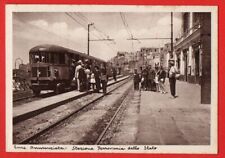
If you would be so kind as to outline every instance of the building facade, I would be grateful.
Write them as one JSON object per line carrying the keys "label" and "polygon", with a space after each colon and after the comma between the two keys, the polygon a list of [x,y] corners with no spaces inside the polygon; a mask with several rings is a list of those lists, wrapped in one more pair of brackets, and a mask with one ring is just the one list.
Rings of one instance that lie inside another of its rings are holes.
{"label": "building facade", "polygon": [[182,18],[183,23],[182,28],[182,35],[180,38],[176,39],[176,43],[174,48],[175,52],[175,58],[176,64],[181,74],[181,79],[190,83],[197,83],[201,85],[201,103],[207,104],[211,104],[211,13],[203,12],[190,12],[188,13],[183,13]]}
{"label": "building facade", "polygon": [[128,72],[134,72],[134,69],[137,69],[140,73],[141,69],[142,69],[148,66],[150,66],[153,68],[157,67],[162,66],[167,69],[168,65],[169,53],[170,45],[168,44],[163,47],[165,48],[147,47],[143,47],[139,50],[135,52],[117,52],[117,55],[110,60],[109,62],[111,62],[113,67],[117,68],[121,73]]}
{"label": "building facade", "polygon": [[200,19],[200,14],[202,13],[193,13],[187,12],[189,13],[183,13],[182,18],[182,33],[181,37],[177,38],[174,46],[175,56],[174,56],[178,70],[179,70],[181,75],[180,79],[191,83],[200,83],[201,79],[202,71],[202,55],[201,42]]}
{"label": "building facade", "polygon": [[160,58],[161,48],[151,47],[145,48],[147,47],[143,47],[143,49],[142,47],[138,53],[138,65],[144,67],[151,65],[150,66],[152,67],[156,67],[160,65]]}

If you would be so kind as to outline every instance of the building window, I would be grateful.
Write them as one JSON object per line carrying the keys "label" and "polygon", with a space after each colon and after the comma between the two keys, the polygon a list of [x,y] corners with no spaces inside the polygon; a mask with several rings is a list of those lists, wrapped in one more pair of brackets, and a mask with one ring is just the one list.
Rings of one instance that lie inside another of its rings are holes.
{"label": "building window", "polygon": [[183,23],[183,33],[186,34],[188,33],[190,22],[190,13],[184,13],[183,16],[183,20],[184,18]]}
{"label": "building window", "polygon": [[199,24],[200,20],[200,13],[193,13],[193,26],[195,26]]}

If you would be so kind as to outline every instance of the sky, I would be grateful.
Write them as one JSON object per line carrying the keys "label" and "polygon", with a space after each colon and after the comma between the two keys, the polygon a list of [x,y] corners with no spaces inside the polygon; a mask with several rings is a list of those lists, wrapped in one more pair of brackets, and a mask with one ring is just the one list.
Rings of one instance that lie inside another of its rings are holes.
{"label": "sky", "polygon": [[[117,55],[117,51],[124,51],[128,52],[137,51],[142,47],[161,47],[171,40],[146,40],[132,41],[127,39],[131,38],[131,33],[134,38],[170,38],[171,32],[171,19],[170,12],[157,13],[145,12],[67,12],[13,12],[13,61],[15,62],[16,58],[21,58],[24,64],[28,63],[29,59],[28,53],[31,48],[41,44],[53,44],[61,46],[85,53],[87,53],[87,37],[88,33],[87,28],[88,24],[93,23],[95,24],[90,27],[90,40],[96,40],[109,38],[115,41],[90,41],[90,55],[97,57],[106,61]],[[174,13],[173,20],[174,40],[181,32],[181,27],[182,23],[181,18],[181,13]]]}

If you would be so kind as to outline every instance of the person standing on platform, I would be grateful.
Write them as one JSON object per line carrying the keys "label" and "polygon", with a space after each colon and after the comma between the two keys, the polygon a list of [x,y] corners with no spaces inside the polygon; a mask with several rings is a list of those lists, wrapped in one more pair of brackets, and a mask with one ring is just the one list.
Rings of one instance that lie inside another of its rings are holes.
{"label": "person standing on platform", "polygon": [[86,65],[85,68],[85,72],[87,80],[86,83],[86,90],[89,90],[90,89],[90,85],[91,73],[89,65]]}
{"label": "person standing on platform", "polygon": [[176,78],[177,70],[175,66],[174,67],[174,62],[171,62],[171,66],[169,70],[169,77],[170,89],[172,97],[174,98],[178,97],[176,95]]}
{"label": "person standing on platform", "polygon": [[147,82],[148,78],[147,80],[148,74],[147,70],[145,67],[142,71],[142,75],[140,76],[142,76],[141,81],[141,86],[143,90],[147,90]]}
{"label": "person standing on platform", "polygon": [[165,85],[164,85],[166,77],[166,73],[161,65],[159,75],[159,88],[161,93],[164,94],[166,93],[165,89]]}
{"label": "person standing on platform", "polygon": [[86,82],[87,84],[87,77],[85,73],[85,69],[83,64],[82,63],[80,70],[79,68],[79,73],[78,78],[80,82],[80,91],[83,91],[87,89],[86,84],[87,86]]}
{"label": "person standing on platform", "polygon": [[112,70],[113,77],[114,81],[117,81],[116,75],[117,77],[117,72],[115,67],[113,67]]}
{"label": "person standing on platform", "polygon": [[154,68],[153,70],[151,66],[150,66],[148,74],[149,84],[148,82],[149,86],[149,90],[152,91],[154,90],[154,85],[155,73]]}
{"label": "person standing on platform", "polygon": [[92,88],[94,92],[95,89],[95,85],[96,81],[95,83],[95,77],[94,73],[91,73],[90,77],[91,75],[90,80],[91,88]]}
{"label": "person standing on platform", "polygon": [[160,91],[159,86],[159,72],[160,72],[158,67],[155,67],[155,80],[156,88],[156,92],[159,92]]}
{"label": "person standing on platform", "polygon": [[98,93],[101,88],[100,81],[100,74],[99,67],[97,66],[95,66],[94,73],[95,80],[96,88],[96,92]]}
{"label": "person standing on platform", "polygon": [[149,92],[151,86],[150,85],[150,73],[151,67],[152,66],[148,65],[146,71],[147,69],[147,75],[146,80],[147,78],[146,83],[146,88]]}
{"label": "person standing on platform", "polygon": [[104,95],[107,93],[107,87],[108,77],[106,68],[103,64],[101,67],[100,74],[101,74],[100,77],[103,91]]}
{"label": "person standing on platform", "polygon": [[77,63],[77,65],[75,69],[75,79],[77,82],[77,90],[80,91],[80,82],[81,84],[79,77],[79,70],[83,67],[81,66],[82,62],[80,59]]}
{"label": "person standing on platform", "polygon": [[134,85],[134,90],[139,90],[139,87],[140,77],[137,71],[137,69],[134,69],[134,79],[133,77]]}

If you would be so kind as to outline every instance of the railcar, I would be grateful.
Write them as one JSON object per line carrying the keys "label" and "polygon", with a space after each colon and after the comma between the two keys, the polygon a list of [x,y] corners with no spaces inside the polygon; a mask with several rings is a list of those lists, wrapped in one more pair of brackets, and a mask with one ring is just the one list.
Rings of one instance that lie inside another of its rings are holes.
{"label": "railcar", "polygon": [[84,62],[88,62],[88,63],[92,70],[96,65],[99,66],[102,64],[106,65],[106,61],[93,57],[94,56],[89,56],[83,53],[66,48],[60,46],[54,45],[44,44],[46,45],[39,45],[30,49],[29,55],[29,59],[31,71],[31,76],[30,80],[31,84],[31,88],[35,95],[39,95],[42,90],[52,90],[58,93],[64,90],[64,89],[72,87],[75,88],[76,86],[73,81],[74,76],[75,72],[76,63],[80,60]]}

